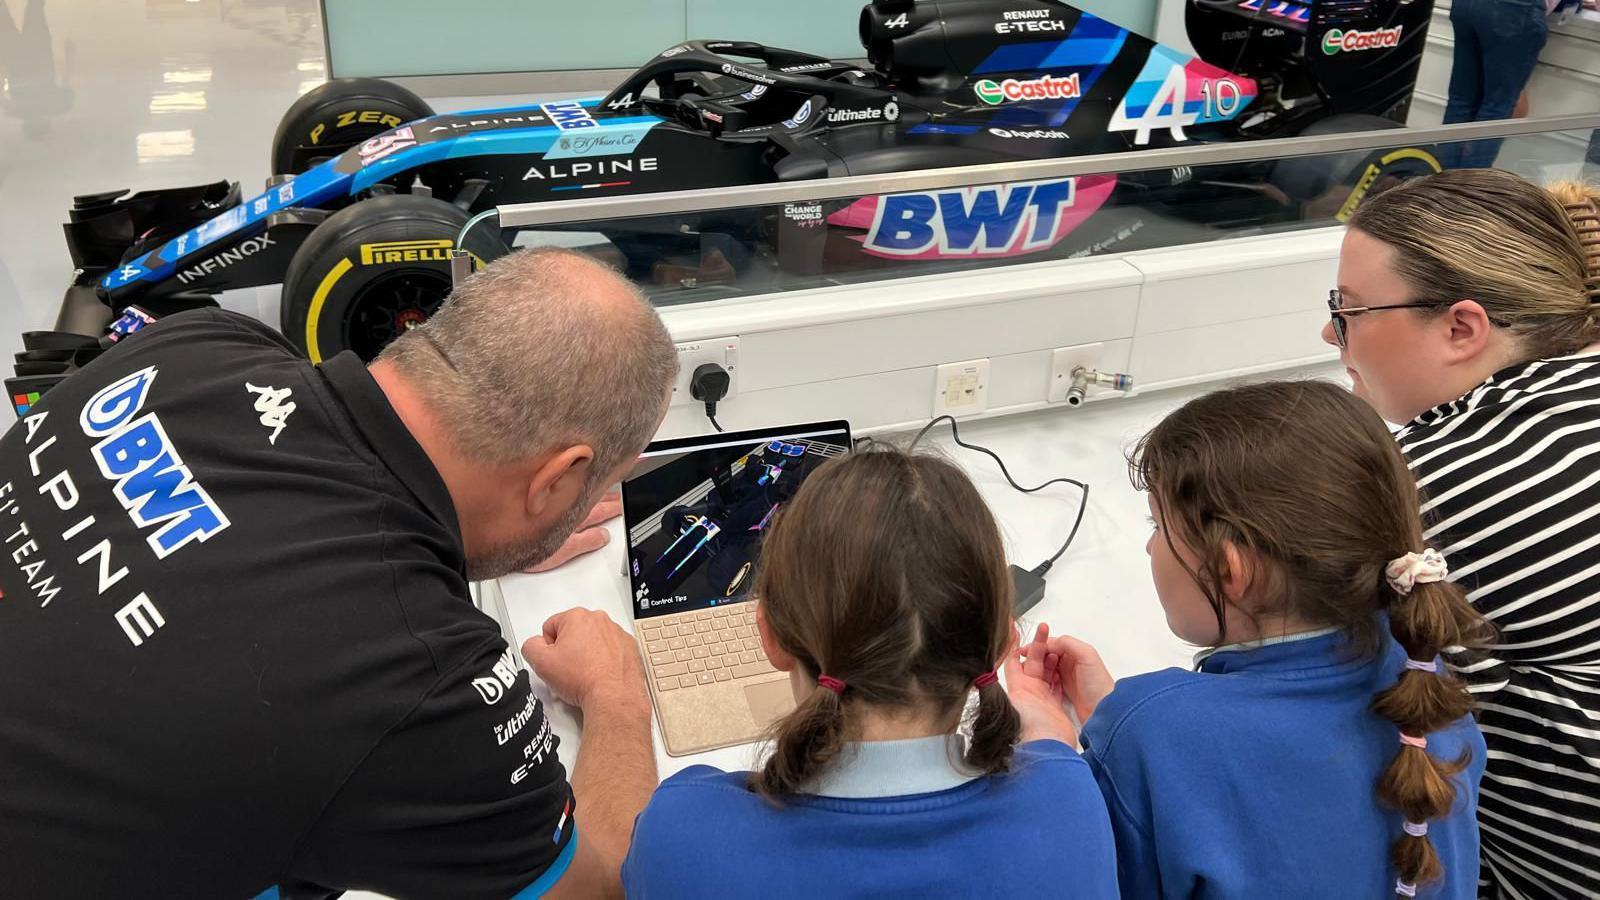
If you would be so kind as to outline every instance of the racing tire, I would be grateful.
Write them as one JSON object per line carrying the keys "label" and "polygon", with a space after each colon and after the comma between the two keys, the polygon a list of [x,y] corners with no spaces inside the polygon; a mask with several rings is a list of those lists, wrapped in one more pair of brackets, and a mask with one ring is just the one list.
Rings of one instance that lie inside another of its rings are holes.
{"label": "racing tire", "polygon": [[331,80],[300,97],[283,116],[273,138],[271,152],[271,173],[281,175],[298,174],[387,130],[435,114],[429,104],[412,92],[396,84],[377,78],[345,78]]}
{"label": "racing tire", "polygon": [[[369,198],[339,211],[317,226],[295,253],[284,277],[280,315],[282,332],[316,363],[349,349],[368,362],[392,340],[433,314],[451,291],[449,256],[469,216],[448,202],[416,195],[400,194]],[[464,243],[478,266],[508,253],[495,228],[474,228]]]}
{"label": "racing tire", "polygon": [[[1282,159],[1273,165],[1267,181],[1290,198],[1303,204],[1307,217],[1346,220],[1365,197],[1404,179],[1436,173],[1443,170],[1433,147],[1400,147],[1395,149]],[[1398,124],[1387,118],[1371,115],[1346,114],[1332,116],[1314,123],[1301,131],[1298,137],[1401,128]]]}

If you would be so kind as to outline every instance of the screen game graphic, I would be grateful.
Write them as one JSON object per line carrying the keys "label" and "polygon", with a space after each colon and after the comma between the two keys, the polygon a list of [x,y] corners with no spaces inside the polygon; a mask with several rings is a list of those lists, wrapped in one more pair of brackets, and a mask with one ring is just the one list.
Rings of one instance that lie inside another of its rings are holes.
{"label": "screen game graphic", "polygon": [[847,451],[845,433],[793,438],[767,439],[726,447],[701,448],[645,459],[623,488],[629,531],[629,566],[636,616],[646,616],[688,611],[743,599],[751,585],[761,538],[782,506],[794,496],[803,480],[820,464]]}

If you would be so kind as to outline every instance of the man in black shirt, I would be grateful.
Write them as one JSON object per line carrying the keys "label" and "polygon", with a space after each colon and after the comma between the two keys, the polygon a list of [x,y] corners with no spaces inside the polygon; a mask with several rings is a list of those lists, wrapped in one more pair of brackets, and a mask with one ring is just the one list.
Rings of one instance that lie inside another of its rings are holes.
{"label": "man in black shirt", "polygon": [[528,649],[542,679],[584,712],[582,743],[570,785],[541,704],[495,623],[471,605],[467,582],[526,568],[556,551],[607,486],[623,475],[663,418],[676,365],[672,343],[654,312],[623,279],[577,253],[549,251],[508,256],[466,282],[437,316],[399,339],[369,369],[348,352],[314,367],[273,331],[243,316],[212,310],[174,315],[125,342],[53,390],[0,440],[0,898],[326,897],[356,887],[400,897],[492,898],[613,893],[634,820],[656,782],[643,670],[631,640],[604,615],[577,610],[554,617]]}

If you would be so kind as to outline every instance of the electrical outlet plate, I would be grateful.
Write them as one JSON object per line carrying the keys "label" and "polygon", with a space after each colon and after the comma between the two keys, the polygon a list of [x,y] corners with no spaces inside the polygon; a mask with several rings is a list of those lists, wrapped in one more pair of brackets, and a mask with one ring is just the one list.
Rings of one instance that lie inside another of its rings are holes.
{"label": "electrical outlet plate", "polygon": [[947,414],[959,417],[980,413],[986,410],[990,363],[989,358],[941,365],[937,368],[932,412],[934,416]]}
{"label": "electrical outlet plate", "polygon": [[730,381],[727,393],[719,403],[725,402],[737,396],[739,380],[738,375],[738,356],[740,340],[737,335],[676,344],[679,369],[670,403],[674,406],[701,403],[690,396],[690,382],[696,368],[707,363],[714,363],[723,367],[729,373]]}
{"label": "electrical outlet plate", "polygon": [[1051,361],[1051,368],[1047,390],[1047,401],[1053,403],[1065,401],[1067,393],[1071,385],[1073,371],[1080,366],[1093,371],[1102,365],[1104,347],[1103,342],[1064,348],[1059,348],[1053,351]]}

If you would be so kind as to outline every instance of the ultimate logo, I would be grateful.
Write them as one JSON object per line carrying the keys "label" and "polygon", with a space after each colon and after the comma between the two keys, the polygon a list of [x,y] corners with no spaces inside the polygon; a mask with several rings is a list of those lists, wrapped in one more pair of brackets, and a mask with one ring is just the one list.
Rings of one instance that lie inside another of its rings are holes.
{"label": "ultimate logo", "polygon": [[1054,99],[1073,99],[1081,96],[1080,84],[1078,72],[1065,77],[1045,76],[1036,80],[1021,81],[1009,78],[999,83],[986,79],[977,82],[973,89],[979,100],[988,105],[998,105],[1007,102]]}
{"label": "ultimate logo", "polygon": [[1324,36],[1322,43],[1322,51],[1329,56],[1344,52],[1352,52],[1384,48],[1398,47],[1404,25],[1369,31],[1346,31],[1339,29],[1331,29]]}

